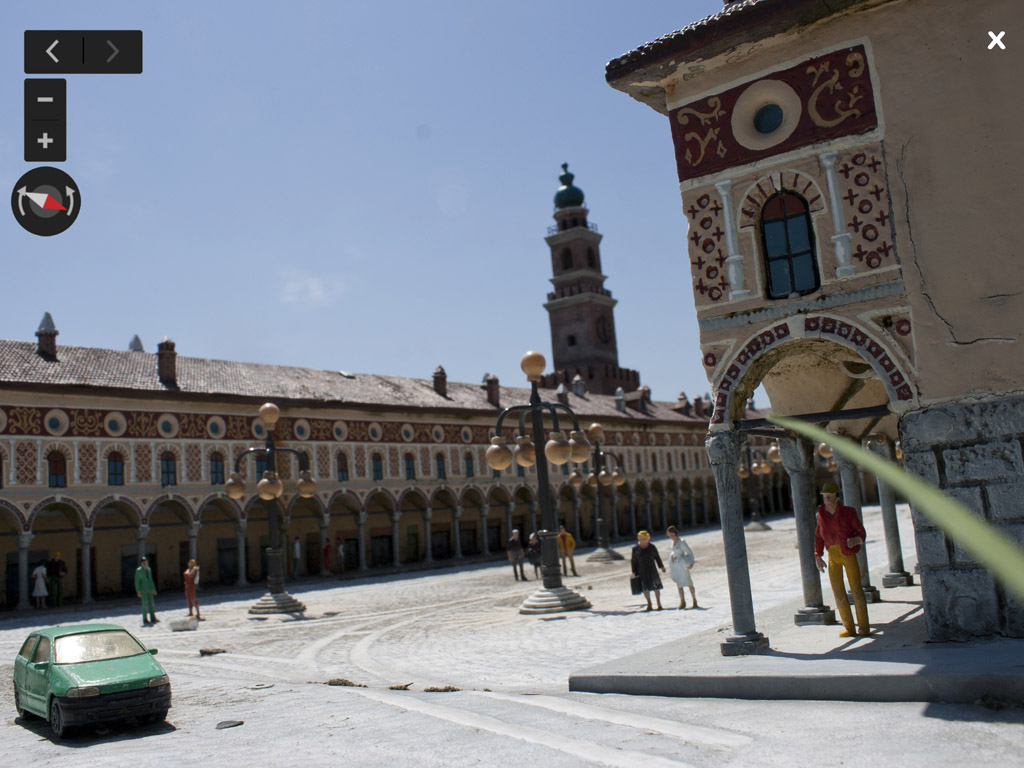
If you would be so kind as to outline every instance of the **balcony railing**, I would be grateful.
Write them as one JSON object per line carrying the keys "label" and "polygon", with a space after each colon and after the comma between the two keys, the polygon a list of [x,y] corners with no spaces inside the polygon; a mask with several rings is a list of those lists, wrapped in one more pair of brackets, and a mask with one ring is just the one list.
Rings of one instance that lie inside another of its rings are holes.
{"label": "balcony railing", "polygon": [[[547,231],[548,235],[554,235],[561,231],[566,232],[583,225],[577,225],[577,227],[569,227],[565,229],[560,229],[556,224],[548,227]],[[597,225],[591,222],[586,222],[585,227],[591,231],[598,233],[599,231]]]}

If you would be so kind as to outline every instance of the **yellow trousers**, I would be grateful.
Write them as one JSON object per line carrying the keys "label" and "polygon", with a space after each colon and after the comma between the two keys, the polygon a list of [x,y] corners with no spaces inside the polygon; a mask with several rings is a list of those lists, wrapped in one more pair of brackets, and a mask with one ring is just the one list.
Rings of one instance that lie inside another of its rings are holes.
{"label": "yellow trousers", "polygon": [[858,625],[862,634],[868,634],[870,630],[866,600],[861,583],[861,575],[856,555],[843,555],[838,544],[828,547],[828,574],[836,605],[843,625],[847,632],[854,634],[855,630],[843,577],[844,567],[854,600]]}

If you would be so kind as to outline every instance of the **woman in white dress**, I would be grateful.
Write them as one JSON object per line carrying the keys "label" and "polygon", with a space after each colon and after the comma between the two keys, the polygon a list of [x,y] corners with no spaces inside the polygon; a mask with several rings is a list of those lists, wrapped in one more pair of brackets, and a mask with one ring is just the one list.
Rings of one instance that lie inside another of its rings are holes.
{"label": "woman in white dress", "polygon": [[47,579],[47,572],[45,563],[41,563],[32,571],[33,587],[31,595],[35,600],[36,608],[44,608],[46,600],[48,596]]}
{"label": "woman in white dress", "polygon": [[672,546],[669,559],[670,563],[669,569],[671,578],[676,584],[679,592],[680,600],[679,610],[686,608],[684,587],[688,587],[690,591],[692,600],[692,608],[698,608],[694,586],[689,571],[695,562],[695,558],[691,550],[685,541],[679,537],[675,526],[670,526],[667,530],[667,534],[672,541]]}

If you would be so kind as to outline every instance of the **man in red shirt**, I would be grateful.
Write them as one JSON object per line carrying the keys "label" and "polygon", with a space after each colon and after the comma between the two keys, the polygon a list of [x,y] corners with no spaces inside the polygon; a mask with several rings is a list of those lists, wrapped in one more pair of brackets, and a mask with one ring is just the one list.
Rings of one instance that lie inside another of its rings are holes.
{"label": "man in red shirt", "polygon": [[870,636],[870,629],[866,601],[861,582],[861,575],[856,556],[864,542],[866,532],[854,508],[838,504],[839,487],[832,481],[825,483],[822,489],[823,504],[817,509],[817,525],[815,535],[815,562],[819,572],[824,572],[825,566],[822,556],[826,547],[828,551],[828,574],[834,597],[844,628],[840,633],[840,637],[852,637],[854,633],[854,624],[843,579],[844,567],[853,597],[859,629],[858,635]]}

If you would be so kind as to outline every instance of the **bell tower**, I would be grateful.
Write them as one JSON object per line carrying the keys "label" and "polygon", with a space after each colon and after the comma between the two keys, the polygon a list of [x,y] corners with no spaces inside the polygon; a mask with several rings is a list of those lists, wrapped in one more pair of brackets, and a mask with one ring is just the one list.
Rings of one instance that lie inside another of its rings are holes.
{"label": "bell tower", "polygon": [[639,388],[639,372],[619,367],[614,320],[614,308],[617,302],[603,285],[607,277],[602,274],[599,245],[602,238],[595,224],[588,221],[588,210],[584,205],[584,192],[573,184],[574,175],[562,164],[563,173],[559,178],[561,185],[554,197],[556,225],[549,227],[546,243],[550,246],[554,290],[548,293],[548,300],[544,307],[549,313],[551,329],[554,373],[544,376],[542,386],[555,386],[559,383],[570,384],[577,374],[582,378],[587,391],[602,394],[613,394],[620,386],[625,392]]}

